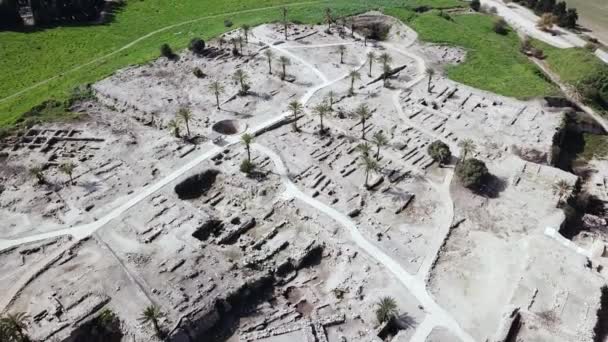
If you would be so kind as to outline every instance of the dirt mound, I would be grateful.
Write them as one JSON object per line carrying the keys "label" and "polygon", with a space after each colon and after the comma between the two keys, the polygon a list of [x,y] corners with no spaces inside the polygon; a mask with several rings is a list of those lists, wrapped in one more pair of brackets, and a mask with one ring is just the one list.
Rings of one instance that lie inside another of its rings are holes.
{"label": "dirt mound", "polygon": [[192,176],[187,178],[183,181],[176,185],[174,190],[180,199],[194,199],[199,197],[207,193],[211,188],[215,182],[217,176],[220,172],[217,170],[207,170],[203,172]]}

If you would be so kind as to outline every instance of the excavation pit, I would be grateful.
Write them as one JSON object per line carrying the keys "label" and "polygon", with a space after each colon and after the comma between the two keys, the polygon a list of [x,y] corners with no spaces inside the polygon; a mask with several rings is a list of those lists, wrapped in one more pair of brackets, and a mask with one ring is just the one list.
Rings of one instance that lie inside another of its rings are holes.
{"label": "excavation pit", "polygon": [[241,129],[241,127],[238,121],[234,120],[223,120],[216,123],[211,127],[213,131],[223,135],[234,135],[240,133]]}

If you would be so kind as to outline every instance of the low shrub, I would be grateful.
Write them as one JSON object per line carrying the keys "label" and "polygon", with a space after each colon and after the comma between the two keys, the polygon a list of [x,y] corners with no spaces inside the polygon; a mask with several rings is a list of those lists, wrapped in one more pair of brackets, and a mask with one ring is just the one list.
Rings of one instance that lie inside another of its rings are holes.
{"label": "low shrub", "polygon": [[507,22],[503,19],[502,18],[499,18],[494,22],[493,27],[494,32],[495,32],[502,35],[506,35],[508,32],[508,26]]}
{"label": "low shrub", "polygon": [[240,171],[244,173],[249,175],[250,174],[254,171],[255,167],[255,166],[253,163],[246,159],[245,159],[241,162],[240,167]]}
{"label": "low shrub", "polygon": [[204,53],[205,49],[205,41],[199,38],[194,38],[190,41],[189,46],[189,50],[196,54],[200,55]]}
{"label": "low shrub", "polygon": [[470,4],[470,7],[475,11],[479,12],[481,7],[480,1],[478,0],[472,0]]}
{"label": "low shrub", "polygon": [[227,19],[225,20],[224,21],[224,26],[228,28],[232,27],[233,26],[233,22],[231,20]]}
{"label": "low shrub", "polygon": [[431,158],[437,162],[441,164],[445,164],[449,162],[451,158],[451,152],[448,145],[439,140],[436,140],[428,146],[427,151]]}
{"label": "low shrub", "polygon": [[173,59],[175,55],[172,49],[169,45],[169,44],[164,43],[166,44],[162,44],[160,48],[160,52],[161,56],[165,57],[169,59]]}
{"label": "low shrub", "polygon": [[200,68],[196,67],[193,70],[193,74],[198,78],[202,78],[206,77],[206,75]]}

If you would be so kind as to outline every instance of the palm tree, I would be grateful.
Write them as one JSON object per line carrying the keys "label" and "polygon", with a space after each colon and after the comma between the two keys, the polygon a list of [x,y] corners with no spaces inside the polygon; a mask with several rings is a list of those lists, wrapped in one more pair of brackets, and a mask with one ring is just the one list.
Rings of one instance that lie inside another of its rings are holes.
{"label": "palm tree", "polygon": [[388,141],[388,140],[384,134],[380,131],[379,131],[374,134],[372,138],[372,142],[377,146],[376,159],[379,160],[380,158],[380,151],[381,147],[387,145]]}
{"label": "palm tree", "polygon": [[232,77],[234,81],[240,84],[241,91],[240,89],[241,96],[242,95],[248,94],[247,93],[249,89],[249,85],[247,83],[249,77],[246,72],[241,69],[237,69],[233,75]]}
{"label": "palm tree", "polygon": [[274,56],[274,55],[273,51],[269,48],[263,52],[264,55],[267,59],[268,60],[269,74],[272,74],[272,59]]}
{"label": "palm tree", "polygon": [[327,95],[327,99],[330,110],[334,111],[333,110],[333,106],[335,102],[335,99],[336,95],[334,91],[329,91]]}
{"label": "palm tree", "polygon": [[383,53],[378,57],[378,61],[381,62],[382,66],[383,73],[382,75],[384,83],[384,86],[387,86],[388,82],[388,78],[389,74],[391,71],[390,63],[392,62],[392,58],[387,52]]}
{"label": "palm tree", "polygon": [[358,145],[357,145],[356,149],[364,156],[369,156],[369,155],[371,151],[371,146],[366,142],[365,142]]}
{"label": "palm tree", "polygon": [[285,7],[283,7],[282,10],[283,19],[284,31],[285,40],[289,39],[288,38],[288,33],[287,31],[288,27],[288,23],[287,19],[288,9]]}
{"label": "palm tree", "polygon": [[10,313],[0,319],[0,328],[3,330],[1,336],[5,336],[10,341],[24,342],[29,341],[27,334],[27,320],[29,320],[29,315],[22,312],[18,312],[13,314]]}
{"label": "palm tree", "polygon": [[430,93],[431,91],[431,82],[432,78],[435,73],[434,69],[428,67],[425,69],[425,73],[428,77],[427,92]]}
{"label": "palm tree", "polygon": [[219,97],[225,90],[224,86],[217,80],[214,80],[209,86],[209,90],[213,93],[216,99],[217,109],[220,109],[220,104]]}
{"label": "palm tree", "polygon": [[178,138],[180,137],[180,126],[178,120],[173,119],[168,122],[168,126],[171,130],[174,136]]}
{"label": "palm tree", "polygon": [[42,167],[39,166],[35,166],[31,168],[30,167],[29,172],[30,174],[37,179],[38,184],[42,184],[46,183],[46,179],[45,179]]}
{"label": "palm tree", "polygon": [[466,160],[468,154],[474,153],[474,152],[476,148],[475,143],[470,139],[464,139],[460,141],[459,141],[458,145],[461,150],[463,156],[462,157],[462,161]]}
{"label": "palm tree", "polygon": [[371,77],[372,75],[372,70],[373,62],[376,58],[376,56],[374,52],[373,51],[369,51],[367,54],[368,61],[369,65],[369,69],[368,76]]}
{"label": "palm tree", "polygon": [[233,46],[233,50],[237,52],[235,53],[239,53],[238,46],[238,42],[236,38],[232,37],[232,39],[231,37],[229,41]]}
{"label": "palm tree", "polygon": [[376,317],[379,323],[383,323],[388,321],[398,314],[396,302],[394,298],[386,296],[380,299],[378,303],[376,303],[377,308],[376,309]]}
{"label": "palm tree", "polygon": [[189,121],[191,120],[192,116],[192,114],[190,110],[186,108],[180,108],[177,115],[180,119],[184,121],[185,124],[187,129],[187,136],[190,137]]}
{"label": "palm tree", "polygon": [[349,76],[351,79],[351,84],[349,92],[351,95],[354,94],[354,86],[355,80],[360,80],[361,78],[361,77],[360,73],[356,70],[352,70],[349,74]]}
{"label": "palm tree", "polygon": [[553,188],[554,194],[558,195],[558,197],[557,206],[567,198],[566,196],[569,195],[572,190],[572,186],[567,182],[565,180],[561,180],[553,184]]}
{"label": "palm tree", "polygon": [[375,172],[379,170],[379,166],[377,162],[372,158],[369,157],[369,155],[363,155],[363,157],[359,165],[363,167],[365,171],[365,187],[369,189],[369,176],[371,172]]}
{"label": "palm tree", "polygon": [[250,146],[253,141],[254,137],[251,135],[247,133],[246,133],[242,135],[241,139],[242,141],[245,146],[247,153],[247,159],[249,163],[251,163],[251,159]]}
{"label": "palm tree", "polygon": [[331,30],[331,24],[333,20],[331,12],[331,7],[330,9],[329,7],[325,9],[325,20],[328,25],[328,31]]}
{"label": "palm tree", "polygon": [[345,45],[341,45],[338,47],[338,51],[340,54],[340,63],[343,64],[343,58],[346,51],[346,47]]}
{"label": "palm tree", "polygon": [[245,38],[245,42],[248,43],[248,35],[251,27],[247,24],[243,24],[242,27],[243,33]]}
{"label": "palm tree", "polygon": [[73,172],[75,168],[75,164],[71,162],[64,162],[66,163],[62,163],[59,167],[60,171],[64,173],[69,176],[70,185],[71,184],[73,184]]}
{"label": "palm tree", "polygon": [[280,64],[281,62],[282,69],[281,80],[284,80],[287,75],[286,72],[286,67],[288,64],[289,66],[291,62],[289,58],[285,56],[280,56],[279,59]]}
{"label": "palm tree", "polygon": [[324,128],[323,119],[326,114],[330,112],[330,108],[328,104],[324,102],[315,106],[313,110],[315,114],[319,116],[320,122],[320,134],[323,134],[324,130]]}
{"label": "palm tree", "polygon": [[159,320],[165,315],[158,306],[154,305],[150,305],[144,309],[139,319],[143,323],[148,324],[152,324],[157,335],[159,337],[163,334],[159,325]]}
{"label": "palm tree", "polygon": [[237,44],[238,43],[241,56],[243,54],[244,54],[243,46],[244,38],[241,36],[237,36],[236,39]]}
{"label": "palm tree", "polygon": [[371,112],[366,104],[362,104],[355,110],[355,114],[358,118],[359,117],[362,128],[362,139],[366,140],[365,139],[365,136],[366,122],[371,116]]}
{"label": "palm tree", "polygon": [[288,108],[292,113],[294,117],[294,119],[293,126],[295,131],[298,131],[297,120],[298,120],[298,116],[302,113],[303,107],[303,105],[298,101],[293,101],[289,103]]}

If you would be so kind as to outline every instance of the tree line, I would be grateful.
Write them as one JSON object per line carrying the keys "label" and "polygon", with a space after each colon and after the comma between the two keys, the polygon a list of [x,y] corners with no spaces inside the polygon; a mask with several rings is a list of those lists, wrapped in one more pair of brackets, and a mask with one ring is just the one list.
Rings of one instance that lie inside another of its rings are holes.
{"label": "tree line", "polygon": [[97,18],[104,6],[106,0],[25,0],[21,1],[17,0],[0,0],[0,26],[7,28],[15,27],[23,23],[19,11],[20,4],[25,3],[31,7],[33,18],[36,25],[40,25],[49,24],[53,22],[68,22],[87,21]]}

